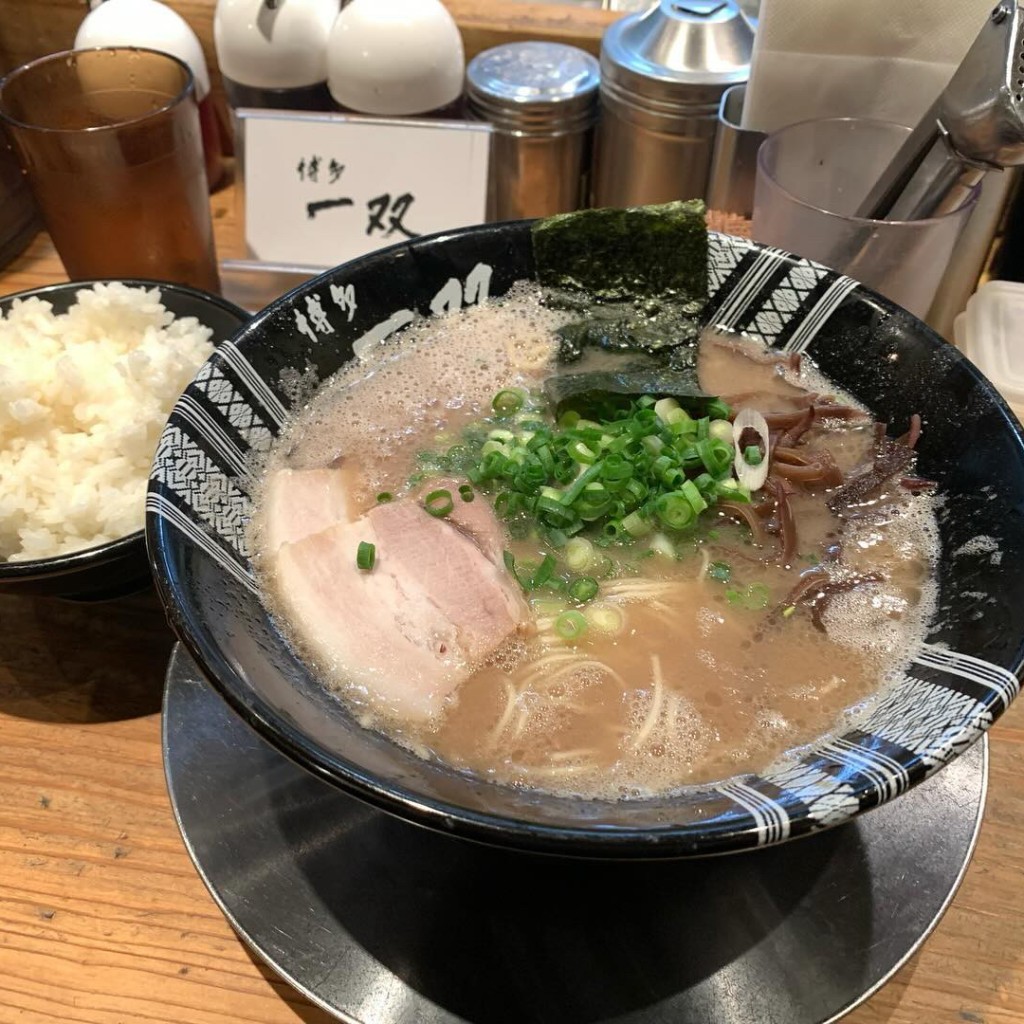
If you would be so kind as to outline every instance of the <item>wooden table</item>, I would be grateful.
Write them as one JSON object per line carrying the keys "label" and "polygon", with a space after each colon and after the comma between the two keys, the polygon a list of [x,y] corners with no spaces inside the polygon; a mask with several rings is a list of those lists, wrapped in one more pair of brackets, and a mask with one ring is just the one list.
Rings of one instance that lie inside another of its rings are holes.
{"label": "wooden table", "polygon": [[[269,1024],[326,1022],[329,1018],[256,962],[229,927],[193,870],[172,818],[161,763],[159,708],[165,666],[173,641],[155,596],[147,594],[94,607],[40,599],[0,597],[0,1024],[137,1024]],[[978,849],[959,894],[933,936],[892,981],[848,1018],[850,1024],[1003,1024],[1024,1020],[1024,706],[1022,698],[993,731],[988,804]],[[65,278],[48,240],[41,235],[21,258],[0,274],[0,294]],[[244,255],[230,187],[212,199],[221,257]]]}

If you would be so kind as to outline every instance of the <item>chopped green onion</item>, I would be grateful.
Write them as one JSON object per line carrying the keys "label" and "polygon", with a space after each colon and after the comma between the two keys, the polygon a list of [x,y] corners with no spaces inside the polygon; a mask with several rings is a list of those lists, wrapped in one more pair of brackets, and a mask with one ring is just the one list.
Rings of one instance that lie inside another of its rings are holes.
{"label": "chopped green onion", "polygon": [[575,461],[586,464],[593,464],[597,459],[596,453],[592,450],[582,441],[576,441],[570,445],[567,449],[570,455]]}
{"label": "chopped green onion", "polygon": [[663,533],[657,533],[651,539],[649,543],[649,552],[653,554],[658,554],[673,559],[676,557],[676,551],[670,540]]}
{"label": "chopped green onion", "polygon": [[555,629],[559,636],[567,640],[573,640],[583,635],[588,627],[587,621],[584,615],[578,611],[570,610],[559,615],[555,622]]}
{"label": "chopped green onion", "polygon": [[636,511],[632,511],[622,519],[622,527],[632,538],[639,538],[647,535],[652,529],[651,524]]}
{"label": "chopped green onion", "polygon": [[706,411],[709,416],[718,419],[728,419],[731,413],[730,407],[719,398],[715,398],[706,404]]}
{"label": "chopped green onion", "polygon": [[539,513],[545,513],[545,520],[556,526],[571,524],[576,517],[572,510],[568,508],[559,500],[545,496],[541,496],[536,499],[535,510]]}
{"label": "chopped green onion", "polygon": [[357,547],[356,560],[357,569],[364,571],[369,571],[373,569],[375,562],[376,549],[374,543],[364,542],[360,542]]}
{"label": "chopped green onion", "polygon": [[751,466],[757,466],[761,464],[763,456],[759,446],[755,445],[750,445],[745,447],[743,455],[744,461]]}
{"label": "chopped green onion", "polygon": [[675,398],[667,397],[656,401],[653,408],[655,413],[662,422],[668,423],[667,417],[669,413],[680,410],[680,404]]}
{"label": "chopped green onion", "polygon": [[708,503],[704,498],[699,489],[695,481],[687,480],[680,487],[680,492],[690,504],[693,510],[695,517],[708,508]]}
{"label": "chopped green onion", "polygon": [[574,503],[587,485],[599,476],[603,463],[599,461],[587,467],[562,494],[561,501],[563,505],[569,506]]}
{"label": "chopped green onion", "polygon": [[551,554],[546,554],[533,574],[529,582],[530,589],[538,589],[545,585],[552,577],[557,564],[556,560]]}
{"label": "chopped green onion", "polygon": [[621,537],[624,531],[621,520],[612,519],[607,521],[604,525],[602,530],[603,536],[609,540],[615,540]]}
{"label": "chopped green onion", "polygon": [[723,442],[732,445],[733,437],[733,430],[732,425],[728,420],[722,419],[714,419],[710,422],[708,430],[709,438]]}
{"label": "chopped green onion", "polygon": [[393,493],[386,491],[384,491],[377,494],[376,499],[377,503],[385,503],[389,502],[393,500]]}
{"label": "chopped green onion", "polygon": [[708,472],[715,477],[721,476],[728,472],[732,464],[734,455],[732,445],[709,437],[697,442],[696,447],[698,455]]}
{"label": "chopped green onion", "polygon": [[524,397],[520,391],[512,389],[506,389],[499,392],[494,397],[492,401],[492,407],[494,411],[500,415],[504,416],[513,414],[519,411],[523,407]]}
{"label": "chopped green onion", "polygon": [[516,580],[524,590],[528,590],[528,586],[524,583],[516,566],[514,556],[510,550],[503,550],[503,561],[507,570]]}
{"label": "chopped green onion", "polygon": [[579,603],[585,603],[593,599],[598,592],[599,586],[596,580],[591,577],[584,576],[575,580],[569,585],[568,592],[570,597]]}
{"label": "chopped green onion", "polygon": [[696,513],[692,504],[686,495],[679,490],[662,495],[656,502],[655,511],[661,521],[667,526],[673,529],[683,529],[690,525],[696,517]]}
{"label": "chopped green onion", "polygon": [[783,618],[790,618],[797,610],[795,605],[788,605],[783,609],[782,614]]}
{"label": "chopped green onion", "polygon": [[468,485],[461,485],[459,488],[459,493],[463,502],[470,502],[474,500],[474,492],[472,487]]}
{"label": "chopped green onion", "polygon": [[711,578],[720,582],[728,582],[731,577],[731,568],[728,563],[720,561],[711,562],[708,568],[707,575]]}
{"label": "chopped green onion", "polygon": [[594,545],[588,539],[576,536],[570,539],[566,544],[564,558],[569,569],[575,572],[580,572],[589,568],[595,557]]}
{"label": "chopped green onion", "polygon": [[496,453],[508,457],[511,451],[504,442],[496,439],[488,439],[481,448],[481,454],[485,456]]}
{"label": "chopped green onion", "polygon": [[641,439],[641,443],[646,450],[651,454],[655,456],[659,455],[665,446],[665,442],[656,434],[646,434]]}
{"label": "chopped green onion", "polygon": [[624,625],[624,616],[620,609],[612,605],[604,604],[589,607],[586,617],[591,627],[603,633],[614,635],[620,633]]}
{"label": "chopped green onion", "polygon": [[666,415],[665,419],[668,426],[672,429],[673,433],[680,434],[689,432],[694,421],[692,419],[685,410],[678,408],[669,411]]}
{"label": "chopped green onion", "polygon": [[429,514],[435,517],[443,517],[448,515],[454,508],[454,504],[451,493],[448,489],[438,489],[427,494],[424,503],[424,507]]}

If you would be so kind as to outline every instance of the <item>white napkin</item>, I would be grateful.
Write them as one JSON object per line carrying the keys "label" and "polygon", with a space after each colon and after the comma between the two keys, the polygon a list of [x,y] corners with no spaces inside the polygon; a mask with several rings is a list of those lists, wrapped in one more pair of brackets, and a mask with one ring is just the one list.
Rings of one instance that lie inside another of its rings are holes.
{"label": "white napkin", "polygon": [[994,0],[763,0],[742,118],[742,127],[765,132],[808,119],[835,116],[869,117],[914,126],[928,109],[970,47],[994,5]]}

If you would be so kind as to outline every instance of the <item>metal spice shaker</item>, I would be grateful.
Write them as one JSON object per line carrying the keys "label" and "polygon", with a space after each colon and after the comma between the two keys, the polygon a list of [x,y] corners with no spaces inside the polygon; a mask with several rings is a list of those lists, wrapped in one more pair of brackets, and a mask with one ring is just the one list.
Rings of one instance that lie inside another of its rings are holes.
{"label": "metal spice shaker", "polygon": [[598,110],[599,65],[595,58],[578,48],[557,43],[523,42],[501,45],[478,54],[467,66],[466,100],[470,116],[493,124],[487,216],[489,220],[507,220],[573,211],[586,204],[593,132]]}
{"label": "metal spice shaker", "polygon": [[706,196],[721,97],[727,87],[748,79],[754,32],[735,0],[661,0],[655,7],[612,24],[604,34],[601,52],[601,122],[598,131],[593,200],[595,206],[632,206]]}

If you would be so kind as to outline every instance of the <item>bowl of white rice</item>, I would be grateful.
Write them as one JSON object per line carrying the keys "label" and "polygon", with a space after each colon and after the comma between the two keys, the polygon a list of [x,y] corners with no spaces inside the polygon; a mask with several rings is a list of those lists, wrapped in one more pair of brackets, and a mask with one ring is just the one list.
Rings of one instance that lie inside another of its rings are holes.
{"label": "bowl of white rice", "polygon": [[0,590],[97,600],[147,586],[149,579],[144,534],[146,484],[156,447],[173,404],[216,345],[231,337],[250,314],[218,297],[182,285],[132,280],[57,284],[0,298]]}

